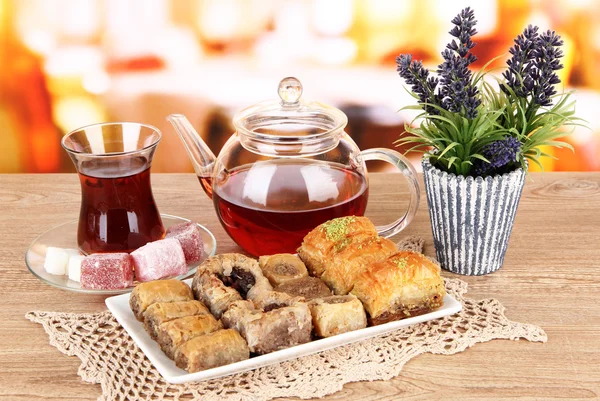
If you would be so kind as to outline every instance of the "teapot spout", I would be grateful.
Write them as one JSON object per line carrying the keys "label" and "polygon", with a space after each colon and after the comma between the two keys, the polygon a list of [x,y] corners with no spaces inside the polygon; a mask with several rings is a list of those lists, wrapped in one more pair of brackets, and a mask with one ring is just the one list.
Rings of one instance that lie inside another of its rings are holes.
{"label": "teapot spout", "polygon": [[214,154],[200,136],[194,129],[191,124],[185,116],[180,114],[170,114],[167,119],[172,125],[183,143],[192,163],[197,176],[201,179],[203,178],[210,180],[212,177],[214,164],[216,159]]}

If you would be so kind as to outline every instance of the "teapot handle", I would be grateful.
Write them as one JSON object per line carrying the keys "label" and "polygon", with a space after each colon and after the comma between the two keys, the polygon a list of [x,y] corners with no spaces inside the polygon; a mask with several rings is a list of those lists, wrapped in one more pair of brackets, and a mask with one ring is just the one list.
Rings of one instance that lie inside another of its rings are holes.
{"label": "teapot handle", "polygon": [[390,149],[380,148],[373,148],[362,151],[360,155],[364,161],[373,160],[378,160],[387,162],[396,166],[407,180],[410,194],[410,199],[408,208],[404,215],[390,224],[381,226],[377,226],[378,235],[388,238],[396,234],[405,229],[415,216],[420,200],[420,187],[417,178],[417,173],[410,161],[403,156],[398,152]]}

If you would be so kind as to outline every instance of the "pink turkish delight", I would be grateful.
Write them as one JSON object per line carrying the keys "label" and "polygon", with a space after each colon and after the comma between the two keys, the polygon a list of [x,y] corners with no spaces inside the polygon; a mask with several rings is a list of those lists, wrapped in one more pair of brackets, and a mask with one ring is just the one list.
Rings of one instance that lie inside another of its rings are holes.
{"label": "pink turkish delight", "polygon": [[187,223],[182,223],[169,227],[166,233],[166,238],[174,238],[178,240],[183,250],[187,264],[198,263],[203,257],[204,246],[199,226],[193,222],[185,222]]}
{"label": "pink turkish delight", "polygon": [[173,238],[169,238],[149,243],[139,248],[131,253],[135,269],[135,274],[138,281],[144,282],[174,276],[185,274],[188,270],[183,251],[179,241]]}
{"label": "pink turkish delight", "polygon": [[85,257],[81,264],[81,271],[80,280],[82,288],[93,289],[120,289],[129,287],[133,285],[133,261],[129,254],[125,253],[108,253],[104,254],[94,254]]}

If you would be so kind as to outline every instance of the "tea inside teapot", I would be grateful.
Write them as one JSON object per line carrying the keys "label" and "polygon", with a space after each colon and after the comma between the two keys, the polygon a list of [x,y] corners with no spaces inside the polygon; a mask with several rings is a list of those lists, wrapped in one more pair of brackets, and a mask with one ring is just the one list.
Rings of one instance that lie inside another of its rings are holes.
{"label": "tea inside teapot", "polygon": [[363,215],[367,206],[368,188],[365,177],[343,165],[306,159],[276,159],[271,161],[262,162],[241,166],[232,171],[221,172],[214,182],[213,189],[213,200],[217,213],[229,235],[243,248],[254,255],[286,252],[293,253],[307,233],[322,222],[338,217],[350,215]]}

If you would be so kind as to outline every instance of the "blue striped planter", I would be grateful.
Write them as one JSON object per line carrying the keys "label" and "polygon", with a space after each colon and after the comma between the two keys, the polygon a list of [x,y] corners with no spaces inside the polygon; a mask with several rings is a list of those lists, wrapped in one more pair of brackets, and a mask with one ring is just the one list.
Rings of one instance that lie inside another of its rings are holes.
{"label": "blue striped planter", "polygon": [[482,275],[497,271],[502,265],[522,191],[526,174],[524,170],[520,168],[509,173],[492,177],[464,177],[442,171],[431,165],[428,158],[423,158],[422,163],[428,204],[437,259],[443,268],[452,272],[465,275]]}

